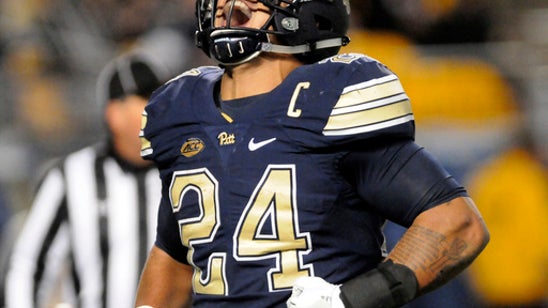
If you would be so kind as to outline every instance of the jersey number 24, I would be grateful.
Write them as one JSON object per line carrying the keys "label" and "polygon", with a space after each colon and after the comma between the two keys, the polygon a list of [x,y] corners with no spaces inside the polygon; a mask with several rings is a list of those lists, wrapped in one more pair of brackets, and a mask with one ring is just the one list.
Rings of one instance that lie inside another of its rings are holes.
{"label": "jersey number 24", "polygon": [[[271,165],[266,168],[243,212],[233,235],[233,257],[239,262],[251,262],[255,260],[274,259],[276,264],[266,272],[266,278],[271,292],[290,289],[295,278],[313,275],[313,265],[305,265],[302,256],[311,252],[310,235],[299,231],[296,197],[296,178],[294,165]],[[197,267],[194,262],[194,251],[201,245],[206,245],[214,241],[221,222],[220,215],[219,192],[219,183],[206,167],[194,170],[178,171],[173,174],[170,191],[172,210],[177,213],[185,206],[184,201],[185,194],[193,192],[198,194],[199,216],[180,220],[179,224],[182,244],[189,248],[187,259],[194,267],[193,285],[196,293],[214,295],[229,295],[229,285],[226,275],[226,252],[214,252],[210,254],[206,268]],[[267,226],[268,233],[261,232]]]}

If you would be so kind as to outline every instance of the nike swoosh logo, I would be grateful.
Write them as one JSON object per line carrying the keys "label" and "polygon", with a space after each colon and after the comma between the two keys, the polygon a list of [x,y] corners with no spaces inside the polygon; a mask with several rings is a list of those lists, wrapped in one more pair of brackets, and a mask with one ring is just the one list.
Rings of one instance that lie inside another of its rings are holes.
{"label": "nike swoosh logo", "polygon": [[254,138],[253,138],[249,141],[248,148],[251,151],[255,151],[262,147],[263,147],[275,141],[276,139],[277,138],[273,138],[258,142],[255,142]]}

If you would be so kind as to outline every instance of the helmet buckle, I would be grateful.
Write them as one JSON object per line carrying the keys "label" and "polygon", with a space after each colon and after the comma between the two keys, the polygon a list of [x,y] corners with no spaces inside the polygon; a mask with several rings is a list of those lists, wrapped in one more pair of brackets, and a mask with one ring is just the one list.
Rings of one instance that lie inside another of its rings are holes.
{"label": "helmet buckle", "polygon": [[297,31],[299,28],[299,21],[297,18],[293,17],[286,17],[281,20],[281,24],[284,29],[288,31]]}

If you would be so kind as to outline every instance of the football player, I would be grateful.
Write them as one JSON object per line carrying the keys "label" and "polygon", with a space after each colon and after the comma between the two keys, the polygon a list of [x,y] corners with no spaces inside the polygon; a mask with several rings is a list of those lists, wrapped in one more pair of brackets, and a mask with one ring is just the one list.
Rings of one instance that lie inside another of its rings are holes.
{"label": "football player", "polygon": [[[196,307],[389,307],[402,305],[448,281],[467,266],[487,244],[488,232],[481,217],[465,189],[423,148],[414,142],[414,119],[409,99],[395,74],[381,63],[360,54],[337,54],[341,46],[348,44],[349,2],[345,0],[198,0],[196,7],[198,23],[197,46],[220,64],[215,67],[201,67],[185,72],[158,90],[145,110],[142,133],[142,156],[154,161],[160,170],[163,186],[156,241],[142,275],[136,302],[137,306],[174,307],[189,305]],[[389,254],[385,249],[382,228],[387,219],[409,228],[398,245]]]}

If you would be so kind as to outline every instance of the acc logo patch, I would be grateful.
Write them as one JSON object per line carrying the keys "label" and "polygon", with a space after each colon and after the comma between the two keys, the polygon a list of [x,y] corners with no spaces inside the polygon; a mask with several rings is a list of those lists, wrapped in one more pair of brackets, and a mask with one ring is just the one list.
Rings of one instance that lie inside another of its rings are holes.
{"label": "acc logo patch", "polygon": [[205,145],[203,141],[198,138],[190,138],[183,144],[180,150],[180,152],[183,156],[187,157],[191,157],[196,155],[202,151],[204,149]]}

